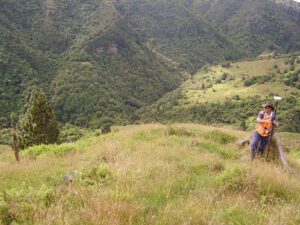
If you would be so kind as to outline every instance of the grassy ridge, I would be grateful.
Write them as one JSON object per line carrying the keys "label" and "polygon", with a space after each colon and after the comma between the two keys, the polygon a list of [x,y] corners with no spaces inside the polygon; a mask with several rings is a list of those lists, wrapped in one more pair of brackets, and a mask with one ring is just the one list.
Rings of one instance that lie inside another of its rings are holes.
{"label": "grassy ridge", "polygon": [[[114,132],[108,136],[94,137],[90,140],[82,140],[74,144],[81,151],[70,151],[66,154],[53,157],[51,145],[43,156],[38,156],[34,159],[25,156],[20,164],[14,163],[12,152],[1,152],[0,157],[1,180],[0,193],[0,219],[4,225],[13,222],[18,224],[175,224],[296,224],[300,222],[299,213],[300,200],[298,196],[300,189],[300,182],[294,177],[284,172],[279,165],[260,162],[251,163],[247,150],[238,148],[234,143],[238,138],[247,137],[247,133],[226,128],[220,128],[191,124],[165,125],[149,125],[131,126],[114,128]],[[63,180],[66,174],[73,175],[73,182],[68,184]]]}

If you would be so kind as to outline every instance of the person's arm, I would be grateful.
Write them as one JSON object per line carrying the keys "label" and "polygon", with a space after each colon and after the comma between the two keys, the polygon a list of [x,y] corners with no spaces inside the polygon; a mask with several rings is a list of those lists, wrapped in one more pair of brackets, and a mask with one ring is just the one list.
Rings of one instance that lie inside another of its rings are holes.
{"label": "person's arm", "polygon": [[257,119],[256,120],[257,123],[261,123],[268,122],[262,118],[264,118],[264,113],[262,112],[261,111],[258,115]]}

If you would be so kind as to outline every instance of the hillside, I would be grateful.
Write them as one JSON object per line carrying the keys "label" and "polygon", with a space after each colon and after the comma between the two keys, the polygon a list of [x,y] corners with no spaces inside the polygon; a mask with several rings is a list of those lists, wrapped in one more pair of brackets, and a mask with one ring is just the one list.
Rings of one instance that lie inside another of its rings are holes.
{"label": "hillside", "polygon": [[109,117],[117,123],[129,121],[133,111],[157,99],[167,92],[177,87],[181,79],[181,74],[172,67],[168,66],[161,58],[142,43],[139,35],[116,10],[111,1],[67,1],[56,1],[34,0],[10,1],[2,0],[0,16],[0,53],[1,57],[0,62],[1,75],[0,86],[1,96],[0,101],[1,107],[0,112],[1,126],[8,126],[9,113],[13,111],[20,113],[24,110],[24,105],[33,86],[40,86],[45,90],[51,100],[58,118],[62,122],[69,122],[83,126],[97,126],[97,122]]}
{"label": "hillside", "polygon": [[75,1],[63,0],[0,0],[0,7],[0,123],[0,127],[9,127],[9,113],[14,112],[20,114],[24,111],[30,92],[34,86],[42,87],[46,92],[53,105],[59,121],[63,123],[69,122],[81,126],[98,127],[101,122],[109,118],[117,124],[128,123],[136,120],[134,113],[139,109],[151,104],[168,92],[179,86],[183,78],[182,73],[195,72],[208,63],[212,64],[217,62],[255,56],[266,50],[281,52],[294,52],[300,49],[299,9],[296,5],[279,3],[267,0],[244,1],[238,0],[223,1],[177,0],[168,1],[104,0]]}
{"label": "hillside", "polygon": [[[0,218],[1,224],[65,224],[201,224],[240,224],[277,225],[298,224],[300,220],[300,201],[299,197],[300,180],[284,171],[278,162],[268,163],[258,160],[252,163],[249,157],[248,148],[243,149],[234,144],[237,139],[247,137],[248,133],[227,128],[211,127],[193,124],[177,124],[169,126],[155,124],[137,126],[115,127],[112,134],[97,137],[93,136],[87,137],[74,143],[33,147],[22,152],[22,160],[19,164],[14,161],[12,152],[0,146]],[[290,152],[289,161],[294,168],[299,168],[299,135],[283,134],[284,146],[289,146]],[[70,176],[74,179],[68,182]]]}
{"label": "hillside", "polygon": [[199,68],[207,63],[223,60],[226,54],[231,54],[235,57],[240,57],[239,51],[229,39],[219,33],[212,25],[208,19],[199,14],[191,12],[189,8],[185,7],[181,1],[177,0],[168,1],[130,0],[125,1],[117,1],[117,6],[121,14],[129,20],[134,28],[138,30],[143,36],[145,41],[149,46],[167,57],[176,65],[180,68],[192,72],[196,72]]}
{"label": "hillside", "polygon": [[142,33],[145,41],[152,47],[172,60],[178,63],[179,67],[192,72],[195,72],[205,64],[219,62],[224,60],[234,60],[240,58],[257,56],[266,50],[275,50],[283,53],[296,51],[300,51],[300,29],[299,25],[300,17],[300,12],[295,4],[288,4],[291,6],[286,6],[286,4],[278,4],[274,1],[268,0],[256,0],[252,1],[232,0],[225,1],[221,0],[204,1],[202,0],[164,0],[160,1],[144,0],[118,0],[117,5],[120,13],[126,17],[131,22],[132,26]]}
{"label": "hillside", "polygon": [[292,56],[278,56],[271,54],[265,54],[253,60],[242,61],[212,66],[206,66],[175,90],[169,93],[151,106],[140,111],[141,119],[145,121],[179,121],[184,122],[221,123],[234,124],[244,129],[253,129],[254,120],[261,107],[262,103],[268,101],[272,101],[275,94],[284,97],[280,103],[278,113],[280,117],[281,125],[280,130],[288,131],[299,132],[300,122],[300,85],[299,81],[300,71],[300,57],[296,55]]}

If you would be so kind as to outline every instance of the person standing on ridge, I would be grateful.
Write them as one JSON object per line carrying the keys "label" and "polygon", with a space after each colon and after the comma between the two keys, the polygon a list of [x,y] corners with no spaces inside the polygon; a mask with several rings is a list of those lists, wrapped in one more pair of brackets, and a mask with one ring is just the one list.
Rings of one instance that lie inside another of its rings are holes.
{"label": "person standing on ridge", "polygon": [[256,127],[256,131],[254,135],[253,136],[251,146],[251,159],[254,160],[256,150],[258,147],[259,142],[261,142],[261,145],[258,154],[261,156],[263,156],[266,147],[269,143],[273,130],[273,128],[277,126],[276,116],[275,115],[274,110],[274,106],[272,103],[268,103],[264,105],[263,104],[264,110],[259,113],[256,122],[257,123]]}

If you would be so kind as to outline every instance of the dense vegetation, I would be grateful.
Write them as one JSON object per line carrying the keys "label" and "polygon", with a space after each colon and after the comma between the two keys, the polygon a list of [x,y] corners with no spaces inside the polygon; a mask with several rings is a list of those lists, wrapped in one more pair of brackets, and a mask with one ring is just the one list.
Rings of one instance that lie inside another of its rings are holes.
{"label": "dense vegetation", "polygon": [[26,113],[22,117],[19,122],[18,126],[19,130],[19,136],[18,138],[19,146],[22,150],[31,146],[43,144],[52,144],[58,142],[59,133],[59,129],[58,124],[51,106],[46,97],[44,93],[39,89],[37,89],[31,94],[29,104]]}
{"label": "dense vegetation", "polygon": [[[115,127],[112,134],[84,138],[74,143],[67,143],[59,145],[43,145],[30,148],[21,153],[22,163],[15,163],[12,152],[0,145],[0,224],[50,224],[56,225],[83,224],[104,224],[108,225],[123,224],[163,224],[168,225],[191,224],[214,224],[277,225],[300,224],[300,182],[298,178],[284,171],[278,162],[268,163],[261,161],[250,162],[249,152],[235,144],[235,140],[247,137],[249,133],[230,129],[190,124],[171,125],[167,126],[153,124],[136,126]],[[299,134],[287,134],[282,138],[285,146],[290,145],[291,153],[288,158],[291,165],[299,171]]]}
{"label": "dense vegetation", "polygon": [[107,117],[118,123],[129,121],[131,113],[137,109],[156,100],[165,93],[173,89],[179,84],[181,77],[180,73],[170,67],[140,41],[140,35],[131,28],[125,20],[121,18],[110,1],[44,1],[40,0],[22,1],[2,1],[1,2],[0,45],[1,53],[0,67],[1,71],[0,89],[1,91],[0,106],[1,127],[9,125],[8,115],[13,111],[19,114],[25,110],[24,106],[28,100],[28,95],[34,85],[38,86],[44,89],[51,100],[58,119],[62,122],[70,122],[77,125],[86,126],[99,126]]}
{"label": "dense vegetation", "polygon": [[[180,84],[182,77],[179,70],[194,72],[205,64],[257,55],[268,48],[280,52],[290,52],[299,50],[299,8],[274,3],[274,1],[239,1],[235,0],[225,1],[181,1],[177,0],[167,1],[131,1],[65,0],[1,0],[0,23],[0,123],[2,128],[9,126],[9,116],[11,112],[24,113],[32,87],[37,86],[44,89],[53,106],[59,121],[71,123],[82,126],[98,127],[110,120],[116,123],[127,123],[135,120],[134,112],[142,107],[150,104]],[[288,86],[297,86],[298,73],[294,72],[282,78]]]}
{"label": "dense vegetation", "polygon": [[222,60],[232,60],[243,57],[252,57],[261,53],[266,50],[275,50],[281,52],[300,51],[299,7],[286,7],[281,4],[276,4],[270,0],[257,0],[251,1],[231,0],[227,1],[219,0],[208,1],[198,0],[163,0],[159,1],[145,0],[125,0],[119,5],[120,10],[143,35],[148,43],[153,47],[180,65],[183,69],[195,72],[202,66],[208,63],[212,63]]}
{"label": "dense vegetation", "polygon": [[300,132],[300,96],[299,77],[300,63],[299,56],[294,55],[290,56],[275,56],[276,55],[262,55],[258,60],[243,61],[232,63],[227,63],[204,68],[191,78],[185,82],[177,89],[169,93],[151,106],[140,111],[140,118],[145,121],[175,122],[197,122],[213,124],[223,123],[228,124],[234,124],[244,129],[253,129],[256,116],[261,109],[261,105],[266,102],[273,101],[273,95],[279,95],[284,98],[279,104],[278,115],[280,119],[280,124],[279,128],[281,131]]}

